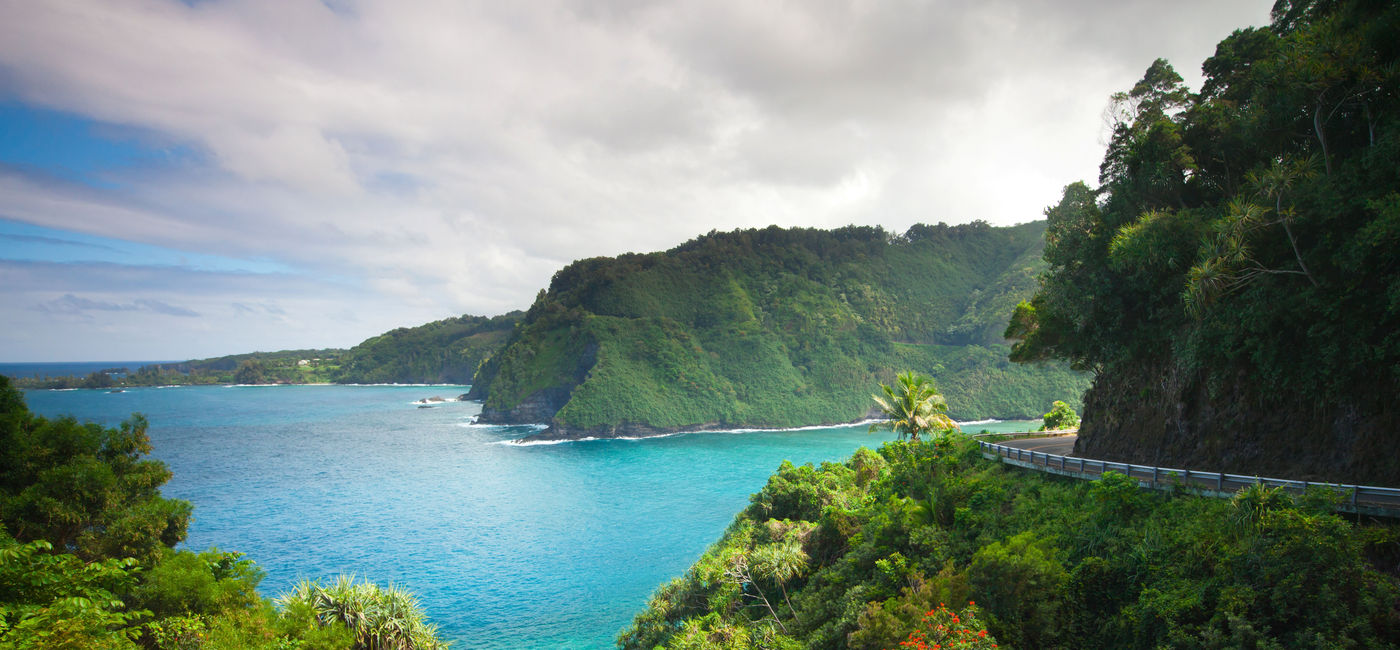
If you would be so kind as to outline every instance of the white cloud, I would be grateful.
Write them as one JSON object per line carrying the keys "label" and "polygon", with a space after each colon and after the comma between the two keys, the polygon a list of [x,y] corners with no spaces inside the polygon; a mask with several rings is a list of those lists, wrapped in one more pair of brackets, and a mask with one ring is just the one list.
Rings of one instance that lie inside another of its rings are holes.
{"label": "white cloud", "polygon": [[[1129,86],[1157,56],[1168,57],[1188,80],[1229,30],[1266,20],[1270,2],[1080,0],[1075,3],[828,0],[807,3],[695,0],[672,2],[344,2],[229,0],[185,4],[171,0],[0,1],[0,96],[129,128],[196,153],[185,167],[108,171],[114,188],[102,190],[0,174],[0,204],[7,219],[209,254],[269,260],[357,287],[408,326],[423,314],[490,313],[525,307],[554,271],[575,258],[666,248],[711,229],[872,223],[900,230],[914,223],[982,219],[1004,224],[1034,220],[1068,182],[1097,177],[1099,113],[1110,93]],[[381,319],[345,324],[340,303],[318,318],[341,338],[371,335]]]}

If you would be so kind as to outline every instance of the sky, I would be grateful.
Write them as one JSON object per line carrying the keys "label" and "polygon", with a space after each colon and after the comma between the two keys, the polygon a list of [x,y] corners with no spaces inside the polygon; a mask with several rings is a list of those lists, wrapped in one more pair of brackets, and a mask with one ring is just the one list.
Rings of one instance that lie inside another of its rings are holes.
{"label": "sky", "polygon": [[457,0],[0,0],[0,361],[169,360],[296,348],[347,347],[387,330],[463,314],[493,315],[527,307],[556,271],[575,259],[668,249],[713,229],[878,225],[899,234],[915,223],[986,221],[1003,226],[1037,220],[1068,183],[1095,180],[1106,140],[1103,115],[1111,93],[1130,88],[1156,57],[1167,58],[1193,88],[1199,88],[1199,65],[1233,29],[1268,23],[1269,0],[810,0],[603,0],[509,2]]}

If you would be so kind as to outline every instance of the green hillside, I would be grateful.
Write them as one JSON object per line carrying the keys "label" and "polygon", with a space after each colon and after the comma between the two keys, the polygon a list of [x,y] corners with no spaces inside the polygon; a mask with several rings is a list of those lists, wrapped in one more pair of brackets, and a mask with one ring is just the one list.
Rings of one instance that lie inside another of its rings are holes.
{"label": "green hillside", "polygon": [[479,364],[503,345],[511,330],[522,314],[518,311],[490,318],[466,315],[432,322],[412,328],[399,328],[364,341],[339,356],[339,370],[333,381],[339,383],[469,383]]}
{"label": "green hillside", "polygon": [[137,369],[117,368],[80,377],[19,378],[13,381],[21,388],[96,388],[107,389],[134,386],[291,383],[469,383],[479,364],[503,347],[523,313],[518,311],[494,317],[460,316],[409,328],[399,328],[368,339],[350,349],[285,350],[274,352],[257,352],[147,366]]}
{"label": "green hillside", "polygon": [[1034,473],[983,459],[975,442],[960,436],[935,442],[889,443],[876,452],[861,448],[847,462],[797,466],[784,462],[720,538],[682,575],[662,585],[617,640],[623,650],[754,648],[809,649],[972,648],[1393,648],[1400,632],[1400,581],[1395,571],[1400,529],[1393,521],[1352,521],[1331,511],[1342,496],[1317,487],[1298,497],[1262,486],[1244,489],[1231,501],[1141,489],[1136,481],[1111,471],[1095,482]]}
{"label": "green hillside", "polygon": [[981,222],[958,226],[916,226],[900,237],[872,227],[849,227],[832,231],[772,228],[708,234],[666,252],[580,260],[557,272],[547,292],[541,292],[504,351],[483,365],[474,380],[473,397],[484,398],[483,422],[551,422],[549,436],[632,435],[684,429],[736,426],[782,427],[854,421],[867,415],[869,394],[901,368],[925,370],[940,381],[955,419],[1029,417],[1041,415],[1055,399],[1077,400],[1089,379],[1058,364],[1024,368],[1010,363],[1000,335],[1012,307],[1031,293],[1040,262],[1043,222],[998,229]]}

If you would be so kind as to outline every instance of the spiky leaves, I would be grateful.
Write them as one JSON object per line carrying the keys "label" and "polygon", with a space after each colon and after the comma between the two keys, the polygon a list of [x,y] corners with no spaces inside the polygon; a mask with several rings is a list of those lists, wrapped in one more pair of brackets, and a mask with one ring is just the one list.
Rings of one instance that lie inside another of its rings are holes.
{"label": "spiky leaves", "polygon": [[945,398],[940,394],[931,378],[910,370],[897,376],[894,386],[880,384],[884,396],[872,395],[886,419],[871,425],[870,430],[890,429],[897,433],[901,439],[908,438],[916,443],[921,435],[935,433],[944,434],[958,429],[957,425],[947,414],[947,404]]}
{"label": "spiky leaves", "polygon": [[342,625],[355,635],[357,650],[437,650],[446,648],[447,644],[438,639],[436,626],[428,623],[415,597],[409,592],[391,585],[386,588],[370,582],[357,582],[354,576],[341,576],[326,586],[317,581],[302,581],[290,592],[278,597],[278,603],[285,609],[297,605],[309,605],[320,625]]}

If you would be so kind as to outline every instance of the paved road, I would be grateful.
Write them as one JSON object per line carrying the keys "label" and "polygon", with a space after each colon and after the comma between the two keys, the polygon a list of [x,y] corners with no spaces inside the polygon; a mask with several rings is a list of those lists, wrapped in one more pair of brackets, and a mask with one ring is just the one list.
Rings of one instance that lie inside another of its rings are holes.
{"label": "paved road", "polygon": [[1074,444],[1077,439],[1077,435],[1069,435],[1045,438],[1031,438],[1014,440],[998,443],[1008,446],[1036,452],[1068,456],[1072,455]]}

